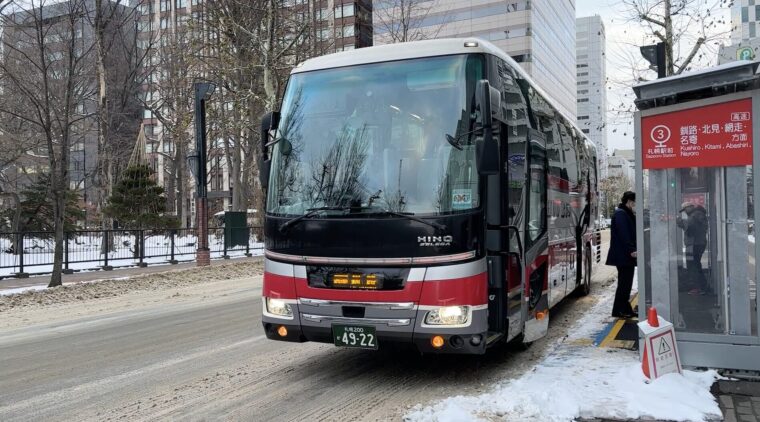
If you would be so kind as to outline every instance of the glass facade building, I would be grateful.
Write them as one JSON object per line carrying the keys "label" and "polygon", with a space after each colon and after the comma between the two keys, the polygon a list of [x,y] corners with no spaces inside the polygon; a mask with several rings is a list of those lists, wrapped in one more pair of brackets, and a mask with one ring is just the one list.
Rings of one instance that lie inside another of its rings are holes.
{"label": "glass facade building", "polygon": [[[571,118],[576,118],[575,10],[575,0],[486,0],[467,2],[459,0],[435,0],[411,11],[412,18],[405,21],[411,29],[407,41],[436,38],[477,37],[487,40],[501,48],[521,65],[544,90],[551,94],[563,111]],[[373,2],[373,24],[374,32],[373,43],[377,45],[398,42],[391,34],[402,21],[402,17],[393,17],[389,11],[398,2],[381,0]]]}
{"label": "glass facade building", "polygon": [[756,38],[760,35],[760,0],[734,0],[731,11],[732,19],[732,28],[731,39],[733,44]]}
{"label": "glass facade building", "polygon": [[600,15],[585,17],[581,17],[576,19],[576,46],[577,108],[577,123],[580,128],[596,145],[600,164],[600,172],[602,177],[606,177],[607,169],[607,134],[606,127],[607,119],[605,45],[606,41],[605,28]]}

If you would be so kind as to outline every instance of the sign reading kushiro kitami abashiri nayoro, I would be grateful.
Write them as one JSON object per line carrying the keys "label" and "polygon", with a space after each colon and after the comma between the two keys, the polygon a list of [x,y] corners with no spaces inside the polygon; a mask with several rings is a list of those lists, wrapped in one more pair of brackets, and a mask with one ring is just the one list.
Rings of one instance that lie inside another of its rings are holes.
{"label": "sign reading kushiro kitami abashiri nayoro", "polygon": [[647,169],[702,167],[742,166],[752,165],[752,100],[748,98],[643,117],[641,123],[642,155],[642,168]]}

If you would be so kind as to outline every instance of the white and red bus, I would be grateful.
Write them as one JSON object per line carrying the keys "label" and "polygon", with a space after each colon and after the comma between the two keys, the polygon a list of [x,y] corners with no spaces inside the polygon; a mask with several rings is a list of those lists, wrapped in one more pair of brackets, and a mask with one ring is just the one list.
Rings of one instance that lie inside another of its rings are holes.
{"label": "white and red bus", "polygon": [[360,49],[307,60],[292,71],[279,112],[269,113],[262,121],[261,181],[267,192],[265,224],[266,252],[263,291],[263,327],[269,339],[295,342],[316,341],[347,347],[377,348],[390,343],[413,343],[422,352],[482,354],[490,346],[504,341],[531,342],[546,334],[551,308],[572,292],[588,294],[595,247],[594,224],[597,207],[597,164],[595,147],[575,124],[556,107],[550,95],[539,89],[512,59],[490,43],[476,38],[435,40]]}

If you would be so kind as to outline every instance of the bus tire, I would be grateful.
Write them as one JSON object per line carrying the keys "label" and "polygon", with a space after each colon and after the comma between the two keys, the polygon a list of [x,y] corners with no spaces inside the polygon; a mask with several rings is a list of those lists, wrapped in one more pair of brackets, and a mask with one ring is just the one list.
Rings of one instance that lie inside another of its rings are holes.
{"label": "bus tire", "polygon": [[585,254],[583,273],[583,282],[577,287],[576,292],[577,296],[581,297],[589,295],[591,292],[591,285],[592,261],[591,246],[586,246],[584,256]]}

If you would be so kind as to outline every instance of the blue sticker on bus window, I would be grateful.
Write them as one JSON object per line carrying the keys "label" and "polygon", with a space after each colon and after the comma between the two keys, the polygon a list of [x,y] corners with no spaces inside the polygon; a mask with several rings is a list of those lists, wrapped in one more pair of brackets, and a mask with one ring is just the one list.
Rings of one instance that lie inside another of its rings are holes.
{"label": "blue sticker on bus window", "polygon": [[452,209],[456,210],[461,209],[468,209],[472,208],[472,189],[452,189]]}

